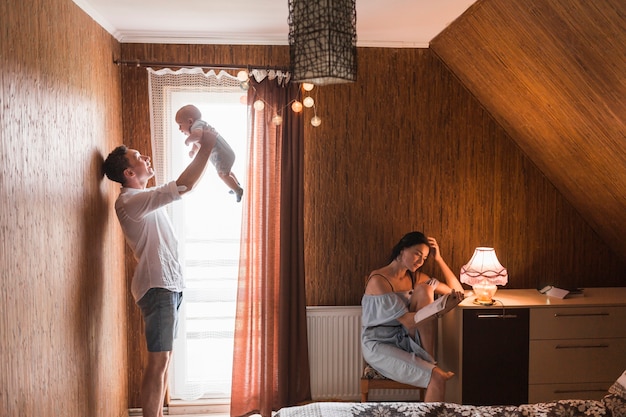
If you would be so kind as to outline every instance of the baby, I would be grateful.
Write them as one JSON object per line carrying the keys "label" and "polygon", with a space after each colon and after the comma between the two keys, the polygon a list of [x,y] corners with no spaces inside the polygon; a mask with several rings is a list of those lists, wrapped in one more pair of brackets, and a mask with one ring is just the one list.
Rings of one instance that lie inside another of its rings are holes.
{"label": "baby", "polygon": [[[216,142],[210,155],[210,161],[215,167],[219,176],[235,195],[238,203],[240,202],[243,194],[243,189],[231,169],[235,160],[235,153],[222,136],[218,134]],[[201,119],[201,112],[195,105],[185,105],[177,111],[175,118],[176,122],[179,126],[180,131],[187,135],[185,145],[193,145],[189,154],[193,158],[199,149],[198,141],[202,138],[204,127],[210,127],[206,122]]]}

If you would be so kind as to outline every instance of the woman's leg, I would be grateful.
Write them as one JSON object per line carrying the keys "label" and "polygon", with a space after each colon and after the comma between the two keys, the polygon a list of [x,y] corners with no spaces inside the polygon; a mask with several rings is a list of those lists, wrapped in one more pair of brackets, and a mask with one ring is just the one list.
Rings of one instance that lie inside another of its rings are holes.
{"label": "woman's leg", "polygon": [[424,402],[443,402],[445,397],[445,386],[447,381],[454,376],[454,372],[446,372],[435,366],[432,371],[431,378],[426,390],[424,398]]}
{"label": "woman's leg", "polygon": [[[435,343],[437,335],[437,320],[433,318],[425,320],[418,324],[416,327],[419,333],[422,347],[433,357],[435,357]],[[409,302],[410,303],[409,308],[410,311],[416,311],[424,306],[433,302],[434,300],[434,287],[427,284],[417,284],[414,289]],[[410,336],[415,337],[415,333]]]}

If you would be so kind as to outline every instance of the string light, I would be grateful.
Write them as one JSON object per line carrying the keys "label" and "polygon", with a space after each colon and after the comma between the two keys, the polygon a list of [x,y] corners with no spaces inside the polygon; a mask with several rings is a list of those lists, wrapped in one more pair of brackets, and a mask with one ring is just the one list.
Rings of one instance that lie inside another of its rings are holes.
{"label": "string light", "polygon": [[265,107],[265,103],[261,100],[259,99],[255,101],[253,105],[255,109],[255,110],[260,111],[264,109]]}
{"label": "string light", "polygon": [[277,126],[281,125],[283,121],[283,117],[277,114],[275,115],[274,115],[272,119],[272,123]]}
{"label": "string light", "polygon": [[246,70],[242,70],[237,73],[237,79],[242,82],[244,82],[248,80],[249,79],[249,75],[247,71]]}
{"label": "string light", "polygon": [[[271,120],[272,124],[279,127],[283,122],[282,111],[285,107],[290,106],[292,111],[296,113],[302,112],[304,107],[309,108],[313,108],[314,112],[314,116],[310,120],[311,126],[316,127],[321,126],[322,119],[317,115],[315,105],[315,99],[310,96],[305,96],[302,102],[296,99],[290,102],[284,107],[275,112]],[[237,73],[237,79],[241,82],[240,85],[242,90],[246,91],[250,88],[254,88],[250,83],[249,72],[242,70]],[[264,110],[267,103],[261,98],[260,98],[253,102],[253,106],[256,111],[260,111]],[[314,84],[308,83],[302,83],[302,90],[309,92],[315,88]],[[247,95],[243,95],[240,100],[242,104],[247,104]]]}
{"label": "string light", "polygon": [[294,101],[291,107],[293,111],[297,113],[301,112],[303,107],[302,103],[296,100],[297,101]]}

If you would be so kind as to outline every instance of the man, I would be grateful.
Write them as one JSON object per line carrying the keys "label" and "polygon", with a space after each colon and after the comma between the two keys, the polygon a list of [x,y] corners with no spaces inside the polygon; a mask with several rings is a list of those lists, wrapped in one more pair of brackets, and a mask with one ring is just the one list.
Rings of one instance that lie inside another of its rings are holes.
{"label": "man", "polygon": [[116,212],[126,240],[133,252],[138,263],[131,285],[131,292],[141,310],[145,326],[145,334],[148,351],[148,359],[144,371],[141,392],[143,413],[144,417],[161,417],[167,384],[167,372],[177,325],[178,311],[181,302],[184,283],[181,266],[178,257],[177,240],[165,209],[167,204],[180,199],[182,195],[192,190],[202,177],[217,137],[217,131],[207,127],[200,142],[200,151],[176,180],[160,186],[147,188],[147,183],[155,174],[149,158],[138,151],[121,145],[113,150],[104,162],[103,171],[110,180],[121,183],[122,187],[115,204]]}

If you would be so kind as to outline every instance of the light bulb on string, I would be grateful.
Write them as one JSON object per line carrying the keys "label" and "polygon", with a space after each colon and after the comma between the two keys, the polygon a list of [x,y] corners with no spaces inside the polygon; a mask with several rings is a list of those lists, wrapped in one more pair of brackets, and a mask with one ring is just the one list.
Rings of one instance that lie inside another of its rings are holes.
{"label": "light bulb on string", "polygon": [[296,100],[297,101],[294,101],[291,107],[293,111],[297,113],[301,112],[303,107],[302,103]]}
{"label": "light bulb on string", "polygon": [[261,100],[260,99],[255,101],[253,107],[254,105],[255,110],[260,111],[264,109],[265,105],[265,103]]}
{"label": "light bulb on string", "polygon": [[248,72],[246,70],[242,70],[237,73],[237,79],[242,82],[244,82],[248,80],[249,78]]}
{"label": "light bulb on string", "polygon": [[305,91],[310,91],[314,88],[314,84],[308,83],[304,83],[303,82],[302,87]]}
{"label": "light bulb on string", "polygon": [[277,114],[272,117],[272,123],[277,126],[281,125],[283,121],[283,117]]}
{"label": "light bulb on string", "polygon": [[308,96],[306,97],[305,97],[303,101],[303,105],[308,108],[309,108],[313,107],[314,103],[314,99],[312,97]]}
{"label": "light bulb on string", "polygon": [[311,125],[315,127],[317,127],[321,125],[321,118],[316,115],[312,118],[311,119]]}
{"label": "light bulb on string", "polygon": [[248,101],[247,99],[247,95],[242,95],[239,100],[241,104],[246,105],[247,105]]}
{"label": "light bulb on string", "polygon": [[240,82],[240,88],[245,91],[247,91],[250,87],[249,81],[247,80]]}

